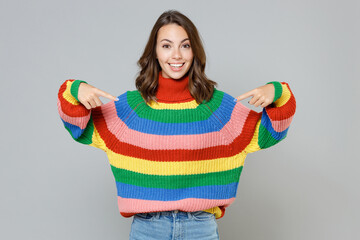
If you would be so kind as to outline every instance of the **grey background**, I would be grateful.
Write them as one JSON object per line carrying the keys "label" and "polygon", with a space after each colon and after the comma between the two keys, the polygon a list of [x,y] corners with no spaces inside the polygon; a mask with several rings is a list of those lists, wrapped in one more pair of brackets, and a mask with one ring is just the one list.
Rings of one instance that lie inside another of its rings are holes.
{"label": "grey background", "polygon": [[[0,0],[0,7],[0,72],[1,122],[0,215],[0,239],[128,239],[132,218],[124,218],[118,213],[115,183],[106,154],[100,150],[75,142],[64,128],[57,112],[57,93],[61,84],[68,78],[81,79],[116,96],[127,90],[135,89],[134,81],[138,70],[136,63],[142,52],[152,27],[159,15],[165,10],[176,9],[188,16],[196,25],[203,40],[208,59],[206,74],[219,83],[219,89],[235,97],[273,80],[288,82],[297,100],[297,111],[286,139],[274,147],[248,155],[240,181],[236,200],[227,210],[225,217],[218,220],[220,239],[284,239],[359,239],[357,228],[360,223],[358,174],[360,165],[357,150],[359,131],[359,26],[360,1],[311,1],[307,0],[287,1],[211,1],[207,0],[187,1],[20,1]],[[244,100],[244,104],[256,110],[262,110],[251,106]]]}

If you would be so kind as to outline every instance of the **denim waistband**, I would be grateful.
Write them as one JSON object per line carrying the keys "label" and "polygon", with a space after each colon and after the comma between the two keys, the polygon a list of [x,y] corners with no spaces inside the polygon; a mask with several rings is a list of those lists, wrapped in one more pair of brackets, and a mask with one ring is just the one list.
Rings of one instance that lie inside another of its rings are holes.
{"label": "denim waistband", "polygon": [[185,216],[189,218],[189,219],[193,217],[191,216],[196,213],[202,212],[206,213],[205,211],[201,211],[187,212],[179,210],[173,210],[169,211],[165,211],[155,212],[151,212],[148,214],[155,216],[157,218],[159,218],[161,216],[174,216],[172,217],[181,216]]}
{"label": "denim waistband", "polygon": [[186,212],[178,210],[174,210],[170,211],[167,211],[153,212],[149,214],[154,215],[158,218],[161,216],[177,216],[175,215],[182,216],[186,216],[190,218],[191,216],[191,212]]}
{"label": "denim waistband", "polygon": [[160,214],[165,216],[167,215],[182,214],[184,215],[190,213],[191,215],[191,212],[187,212],[179,210],[171,210],[173,211],[168,211],[154,212],[155,213]]}

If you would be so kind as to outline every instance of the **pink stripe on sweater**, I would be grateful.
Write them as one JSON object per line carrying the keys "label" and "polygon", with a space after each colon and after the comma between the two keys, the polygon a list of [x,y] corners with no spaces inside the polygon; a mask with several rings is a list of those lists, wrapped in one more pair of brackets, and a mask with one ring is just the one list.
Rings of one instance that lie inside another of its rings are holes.
{"label": "pink stripe on sweater", "polygon": [[90,118],[91,112],[86,116],[80,117],[73,117],[69,116],[63,112],[61,107],[61,103],[59,99],[59,97],[57,101],[58,111],[60,116],[62,120],[76,126],[80,127],[81,129],[85,129]]}
{"label": "pink stripe on sweater", "polygon": [[205,210],[213,207],[222,206],[228,207],[236,198],[224,199],[207,199],[189,198],[176,201],[160,201],[148,200],[124,198],[118,196],[118,207],[120,212],[135,213],[153,212],[160,211],[165,211],[178,210],[190,212],[197,211]]}
{"label": "pink stripe on sweater", "polygon": [[240,102],[237,102],[234,108],[230,117],[230,119],[226,125],[224,127],[228,132],[229,137],[231,142],[242,133],[243,127],[250,112],[255,112],[249,108],[245,106]]}
{"label": "pink stripe on sweater", "polygon": [[293,117],[292,115],[291,117],[283,120],[275,121],[271,120],[272,125],[273,129],[277,132],[281,132],[287,129],[290,125],[292,121]]}
{"label": "pink stripe on sweater", "polygon": [[[130,129],[118,117],[115,108],[114,102],[112,102],[106,111],[103,108],[103,115],[109,130],[119,141],[143,148],[152,150],[179,149],[186,149],[190,150],[199,149],[216,146],[224,144],[230,144],[235,138],[237,136],[241,134],[246,118],[250,111],[251,110],[244,106],[239,102],[234,109],[230,120],[220,131],[202,134],[192,135],[172,135],[165,136],[143,133]],[[124,130],[127,131],[126,136],[119,138],[119,132],[123,132]],[[115,110],[111,111],[109,107]]]}

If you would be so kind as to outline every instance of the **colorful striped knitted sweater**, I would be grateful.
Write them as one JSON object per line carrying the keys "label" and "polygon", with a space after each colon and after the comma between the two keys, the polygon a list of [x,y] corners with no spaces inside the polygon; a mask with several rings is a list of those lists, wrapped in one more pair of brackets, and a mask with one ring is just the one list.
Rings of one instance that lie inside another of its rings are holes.
{"label": "colorful striped knitted sweater", "polygon": [[[162,102],[147,104],[137,90],[127,91],[119,96],[119,101],[112,101],[90,110],[86,109],[78,100],[77,96],[79,84],[84,81],[69,79],[61,85],[58,95],[58,111],[65,127],[75,141],[101,149],[106,152],[115,181],[117,189],[118,206],[121,216],[130,217],[137,213],[177,210],[186,211],[206,211],[215,214],[216,219],[223,217],[226,209],[235,200],[240,177],[247,154],[273,146],[285,138],[296,109],[296,102],[287,82],[271,82],[275,88],[274,102],[259,112],[249,109],[240,102],[235,102],[232,96],[215,88],[213,96],[210,101],[199,104],[192,98],[186,101]],[[160,73],[159,80],[164,81]]]}

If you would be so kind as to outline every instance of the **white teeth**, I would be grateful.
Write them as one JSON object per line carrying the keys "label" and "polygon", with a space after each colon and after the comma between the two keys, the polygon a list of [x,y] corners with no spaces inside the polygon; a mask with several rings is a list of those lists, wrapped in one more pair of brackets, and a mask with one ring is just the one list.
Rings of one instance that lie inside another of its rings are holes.
{"label": "white teeth", "polygon": [[184,64],[170,64],[171,66],[176,67],[180,67]]}

